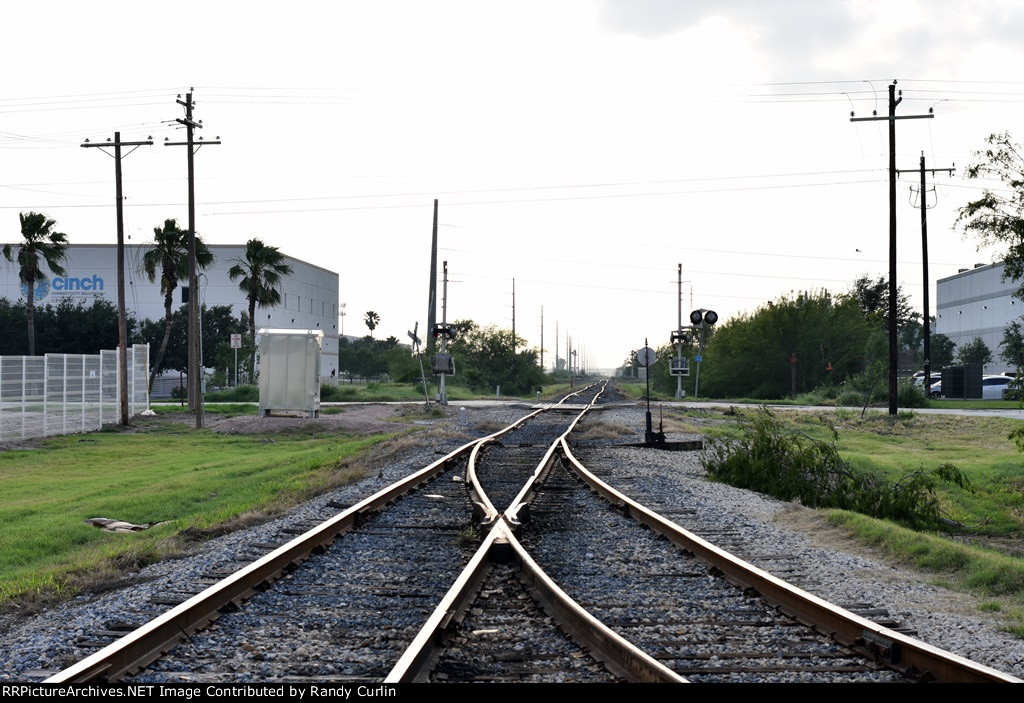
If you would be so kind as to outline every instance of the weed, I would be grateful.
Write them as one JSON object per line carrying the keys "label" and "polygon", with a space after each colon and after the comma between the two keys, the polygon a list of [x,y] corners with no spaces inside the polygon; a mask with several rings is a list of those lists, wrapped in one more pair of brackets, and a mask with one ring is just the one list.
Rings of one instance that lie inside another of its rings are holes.
{"label": "weed", "polygon": [[1024,639],[1024,624],[1006,624],[1002,626],[1001,625],[1000,629],[1019,638]]}
{"label": "weed", "polygon": [[577,434],[573,436],[573,440],[610,440],[630,436],[636,434],[635,430],[620,424],[614,424],[603,422],[588,423],[589,424]]}
{"label": "weed", "polygon": [[456,534],[455,539],[455,543],[460,546],[469,546],[474,545],[479,542],[480,534],[474,525],[470,525]]}
{"label": "weed", "polygon": [[714,479],[813,507],[839,508],[902,523],[914,528],[937,528],[943,525],[939,501],[935,491],[938,482],[950,483],[969,490],[970,484],[965,474],[948,462],[929,472],[922,469],[909,472],[894,482],[874,473],[857,470],[840,457],[837,447],[838,431],[824,418],[817,418],[830,435],[830,441],[818,441],[802,431],[786,429],[770,409],[762,407],[752,419],[741,419],[742,437],[737,441],[713,440],[703,462],[710,476]]}

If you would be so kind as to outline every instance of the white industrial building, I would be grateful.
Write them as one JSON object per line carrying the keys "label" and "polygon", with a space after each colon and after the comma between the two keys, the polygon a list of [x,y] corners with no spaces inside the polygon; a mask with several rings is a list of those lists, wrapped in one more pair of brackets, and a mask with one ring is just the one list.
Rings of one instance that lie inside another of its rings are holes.
{"label": "white industrial building", "polygon": [[936,332],[947,336],[959,347],[979,336],[992,353],[993,362],[985,366],[984,373],[995,374],[1016,370],[1008,365],[1000,356],[1003,350],[999,347],[1005,329],[1013,320],[1019,320],[1024,313],[1024,302],[1013,297],[1020,283],[1012,280],[1003,281],[1004,262],[985,265],[980,264],[970,269],[962,269],[957,274],[938,280],[936,289],[937,309]]}
{"label": "white industrial building", "polygon": [[[324,334],[321,361],[321,374],[326,383],[338,375],[339,274],[285,255],[285,263],[292,268],[292,275],[282,277],[280,285],[281,303],[277,308],[256,308],[255,328],[322,330]],[[117,303],[117,249],[115,245],[72,244],[68,247],[65,265],[66,276],[58,277],[48,273],[48,280],[37,284],[34,298],[38,306],[68,298],[88,304],[99,297]],[[207,245],[215,260],[200,276],[200,294],[203,305],[230,305],[234,315],[248,314],[248,302],[236,281],[229,280],[228,269],[245,258],[245,245]],[[160,290],[160,270],[152,283],[142,271],[142,259],[150,245],[125,246],[125,298],[127,311],[138,320],[162,320],[164,316],[164,297]],[[20,281],[16,265],[0,259],[0,296],[13,302],[25,298],[26,291]],[[175,310],[187,301],[187,277],[174,292]]]}

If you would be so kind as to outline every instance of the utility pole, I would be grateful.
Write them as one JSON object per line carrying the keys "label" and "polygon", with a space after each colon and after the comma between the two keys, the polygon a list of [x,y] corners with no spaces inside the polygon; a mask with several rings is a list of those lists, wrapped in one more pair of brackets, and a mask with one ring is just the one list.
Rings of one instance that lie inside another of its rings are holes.
{"label": "utility pole", "polygon": [[556,371],[558,370],[559,352],[558,354],[559,344],[559,333],[558,329],[559,325],[558,321],[556,319],[556,334],[555,338],[556,340],[555,353],[555,357],[554,370]]}
{"label": "utility pole", "polygon": [[118,368],[119,401],[120,409],[120,425],[128,425],[127,354],[127,338],[124,275],[124,237],[122,176],[121,163],[123,146],[133,147],[129,154],[140,146],[153,144],[151,136],[145,141],[121,142],[120,132],[115,132],[113,142],[99,143],[91,143],[87,140],[81,146],[85,148],[96,147],[113,147],[114,151],[113,156],[115,164],[115,189],[117,240],[117,296],[119,341]]}
{"label": "utility pole", "polygon": [[515,303],[515,280],[513,277],[512,282],[512,351],[514,356],[516,352],[516,318],[515,314],[516,310]]}
{"label": "utility pole", "polygon": [[908,173],[919,170],[920,176],[920,197],[922,245],[923,285],[923,341],[924,363],[924,386],[926,395],[930,392],[931,380],[930,339],[930,313],[927,233],[926,170],[931,172],[933,179],[937,171],[947,172],[952,175],[956,167],[927,169],[923,150],[920,157],[920,164],[918,169],[898,169],[896,173]]}
{"label": "utility pole", "polygon": [[427,355],[429,359],[434,355],[434,334],[436,318],[436,298],[437,264],[438,224],[438,202],[436,198],[433,203],[433,221],[430,263],[430,277],[428,293],[427,340]]}
{"label": "utility pole", "polygon": [[895,416],[897,412],[897,298],[896,269],[897,234],[896,215],[896,182],[897,172],[895,160],[896,144],[895,122],[899,119],[921,119],[934,117],[932,110],[926,115],[915,115],[895,116],[896,108],[902,100],[902,90],[898,99],[896,93],[896,81],[889,85],[889,108],[887,117],[880,117],[874,112],[872,117],[856,118],[851,112],[851,122],[889,120],[889,203],[890,207],[889,224],[889,295],[888,316],[889,338],[888,411],[890,416]]}
{"label": "utility pole", "polygon": [[541,318],[540,341],[540,367],[543,371],[544,367],[544,315],[543,306],[541,306]]}
{"label": "utility pole", "polygon": [[189,288],[188,361],[189,403],[196,415],[195,428],[200,430],[203,426],[203,391],[200,377],[202,362],[200,355],[198,284],[195,235],[195,194],[194,153],[207,144],[220,145],[219,137],[212,141],[203,141],[201,137],[198,146],[194,138],[194,130],[203,126],[201,121],[197,122],[193,120],[193,109],[192,92],[188,92],[184,101],[178,96],[177,103],[185,108],[185,117],[174,120],[186,128],[187,140],[183,142],[171,142],[165,139],[164,146],[187,146],[188,194],[189,198],[188,207]]}
{"label": "utility pole", "polygon": [[[449,332],[446,319],[447,299],[447,288],[448,278],[447,261],[443,261],[443,276],[442,317],[441,355],[447,354],[447,339]],[[446,373],[440,374],[439,397],[439,404],[443,406],[447,406],[447,400],[445,386]]]}

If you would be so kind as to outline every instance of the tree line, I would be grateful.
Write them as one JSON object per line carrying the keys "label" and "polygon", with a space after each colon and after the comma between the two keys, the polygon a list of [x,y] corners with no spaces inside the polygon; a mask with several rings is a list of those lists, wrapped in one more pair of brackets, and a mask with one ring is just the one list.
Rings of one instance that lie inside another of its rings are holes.
{"label": "tree line", "polygon": [[[715,397],[746,397],[760,399],[777,399],[821,389],[867,391],[872,382],[879,383],[887,376],[888,350],[888,285],[885,277],[872,279],[866,275],[856,279],[849,290],[835,296],[827,290],[788,294],[709,329],[699,379],[699,395]],[[959,363],[992,363],[992,353],[979,337],[958,346],[944,334],[932,334],[930,346],[933,370]],[[909,354],[909,363],[919,369],[923,364],[923,331],[920,313],[911,310],[905,293],[897,288],[897,350]],[[666,344],[657,350],[658,359],[649,372],[653,387],[667,393],[676,390],[676,378],[670,375],[670,360],[678,354],[676,344]],[[1015,368],[1024,365],[1024,331],[1017,321],[1004,332],[1001,357]],[[621,375],[636,376],[638,366],[633,352],[618,370]],[[692,396],[697,382],[696,366],[691,363],[689,376],[684,378],[684,387]],[[697,352],[695,339],[684,344],[683,357],[693,358]]]}
{"label": "tree line", "polygon": [[[700,378],[700,394],[725,397],[779,398],[824,387],[864,386],[887,372],[887,332],[888,290],[886,278],[860,277],[847,292],[835,296],[826,291],[800,293],[782,297],[711,330]],[[1000,185],[984,186],[980,197],[959,208],[955,226],[979,240],[979,245],[1001,247],[1004,264],[1003,280],[1013,280],[1019,285],[1013,297],[1024,300],[1024,148],[1007,132],[989,134],[986,148],[974,152],[975,161],[965,171],[966,178]],[[931,363],[933,370],[957,363],[992,363],[994,353],[979,336],[957,346],[943,334],[931,335]],[[920,315],[911,311],[901,290],[897,304],[898,349],[911,354],[916,368],[921,366],[923,328]],[[999,343],[999,357],[1013,368],[1024,369],[1024,316],[1007,324]],[[666,345],[658,350],[659,361],[650,371],[652,384],[667,391],[675,389],[675,379],[669,375],[669,362],[676,353],[676,345]],[[619,370],[626,375],[636,375],[636,360],[632,353]],[[692,369],[685,387],[693,393],[696,375]],[[694,356],[692,341],[683,355]]]}
{"label": "tree line", "polygon": [[[482,327],[471,320],[458,320],[450,325],[454,335],[448,340],[446,349],[455,359],[457,373],[446,380],[447,385],[467,387],[477,392],[490,392],[499,386],[505,395],[530,395],[541,385],[560,379],[569,380],[566,372],[547,374],[539,365],[539,351],[525,348],[526,340],[517,336],[514,340],[511,331],[491,326]],[[363,319],[371,333],[354,341],[343,336],[339,341],[339,368],[343,377],[351,383],[355,378],[372,379],[387,378],[393,382],[406,383],[420,383],[420,365],[409,346],[403,345],[396,338],[374,339],[371,334],[380,321],[379,315],[369,310]],[[423,356],[424,373],[432,380],[430,360]]]}

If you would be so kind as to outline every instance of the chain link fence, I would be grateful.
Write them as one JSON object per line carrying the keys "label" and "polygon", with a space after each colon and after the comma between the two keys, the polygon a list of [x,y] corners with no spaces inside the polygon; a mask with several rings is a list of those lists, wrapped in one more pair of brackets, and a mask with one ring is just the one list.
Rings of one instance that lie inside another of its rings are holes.
{"label": "chain link fence", "polygon": [[[104,350],[96,355],[49,354],[41,357],[19,356],[0,356],[0,441],[5,441],[100,430],[103,424],[119,422],[119,379],[117,350]],[[135,345],[128,350],[128,393],[129,415],[133,416],[149,409],[148,379],[149,353],[148,345]]]}

